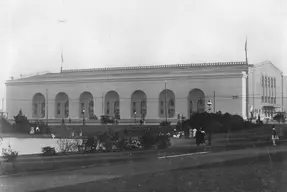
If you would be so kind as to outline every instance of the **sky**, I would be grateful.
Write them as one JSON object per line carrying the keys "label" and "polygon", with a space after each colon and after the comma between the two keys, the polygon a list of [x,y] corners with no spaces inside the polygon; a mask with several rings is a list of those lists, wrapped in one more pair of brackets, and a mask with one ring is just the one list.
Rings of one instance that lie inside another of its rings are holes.
{"label": "sky", "polygon": [[245,61],[245,53],[244,49],[246,37],[248,41],[248,63],[256,63],[269,60],[287,75],[287,0],[281,0],[148,0],[107,0],[103,1],[89,0],[0,0],[0,97],[5,99],[5,81],[12,76],[16,78],[41,72],[59,72],[61,65],[61,49],[63,53],[63,69],[74,69],[125,66],[176,64],[206,62]]}

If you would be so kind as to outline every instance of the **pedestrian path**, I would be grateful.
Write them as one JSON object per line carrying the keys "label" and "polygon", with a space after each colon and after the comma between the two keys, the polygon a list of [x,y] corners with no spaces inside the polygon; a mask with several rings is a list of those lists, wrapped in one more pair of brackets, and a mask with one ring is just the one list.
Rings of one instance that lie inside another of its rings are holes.
{"label": "pedestrian path", "polygon": [[181,168],[197,166],[211,163],[215,163],[255,156],[257,155],[275,152],[287,152],[286,146],[277,146],[279,147],[259,148],[255,148],[222,152],[201,154],[190,156],[181,156],[177,158],[152,159],[147,161],[135,162],[131,161],[127,163],[119,164],[107,164],[106,166],[96,167],[90,167],[81,169],[66,171],[54,172],[50,172],[32,175],[8,177],[0,178],[0,191],[6,191],[21,192],[45,189],[70,185],[74,185],[76,184],[102,180],[125,176],[151,173],[155,172],[172,170]]}

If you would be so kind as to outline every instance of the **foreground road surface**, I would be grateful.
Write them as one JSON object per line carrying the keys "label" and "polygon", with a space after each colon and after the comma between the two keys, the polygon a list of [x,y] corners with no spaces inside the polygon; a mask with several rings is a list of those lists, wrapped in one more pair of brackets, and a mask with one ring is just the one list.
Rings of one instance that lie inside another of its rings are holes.
{"label": "foreground road surface", "polygon": [[50,172],[45,172],[40,174],[5,177],[0,177],[0,192],[20,192],[42,190],[57,187],[102,180],[119,177],[130,175],[136,175],[176,169],[213,163],[255,156],[262,154],[277,152],[287,152],[286,146],[277,147],[261,148],[256,148],[223,152],[213,153],[189,154],[185,154],[169,155],[168,157],[162,156],[153,159],[136,162],[132,161],[120,164],[109,164],[99,167],[90,167],[68,171]]}

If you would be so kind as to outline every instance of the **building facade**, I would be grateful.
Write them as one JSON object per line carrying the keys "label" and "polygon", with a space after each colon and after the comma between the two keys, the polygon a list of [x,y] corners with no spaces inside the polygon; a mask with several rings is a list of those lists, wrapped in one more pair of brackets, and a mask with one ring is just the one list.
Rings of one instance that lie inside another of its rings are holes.
{"label": "building facade", "polygon": [[51,73],[19,79],[6,81],[6,105],[9,119],[13,119],[20,109],[30,119],[55,119],[64,118],[79,119],[84,115],[87,119],[95,115],[98,117],[104,114],[112,116],[117,116],[121,119],[145,118],[146,120],[163,119],[176,119],[179,113],[187,117],[196,112],[202,112],[206,110],[208,100],[212,101],[211,112],[220,111],[224,113],[238,114],[245,118],[248,116],[248,82],[247,75],[250,67],[244,62],[221,62],[217,63],[185,64],[158,66],[130,67],[72,70],[64,70],[60,73]]}
{"label": "building facade", "polygon": [[249,90],[249,95],[248,99],[249,107],[249,113],[253,112],[254,116],[256,116],[272,118],[275,113],[278,112],[285,111],[287,106],[286,105],[287,103],[283,104],[286,97],[286,82],[284,85],[284,81],[286,81],[286,77],[283,76],[283,72],[279,69],[273,64],[269,61],[264,61],[264,62],[253,65],[249,68],[248,80]]}

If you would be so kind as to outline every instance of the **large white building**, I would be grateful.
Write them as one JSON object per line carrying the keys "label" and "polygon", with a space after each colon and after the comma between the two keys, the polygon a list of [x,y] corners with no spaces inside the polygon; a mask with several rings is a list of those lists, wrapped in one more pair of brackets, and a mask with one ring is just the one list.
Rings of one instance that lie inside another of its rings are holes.
{"label": "large white building", "polygon": [[184,64],[157,66],[129,67],[92,69],[64,70],[60,73],[51,73],[6,81],[6,109],[8,113],[8,118],[12,119],[21,108],[23,112],[30,119],[56,119],[65,118],[78,119],[82,117],[83,109],[85,117],[98,116],[105,114],[113,116],[119,115],[122,121],[144,117],[148,121],[165,119],[176,120],[178,112],[188,117],[195,112],[202,112],[206,110],[208,100],[212,101],[211,112],[218,111],[241,115],[244,119],[250,115],[250,106],[252,105],[255,113],[260,113],[270,117],[275,109],[286,108],[283,104],[283,73],[268,61],[255,65],[248,65],[244,62],[227,62],[192,64]]}

